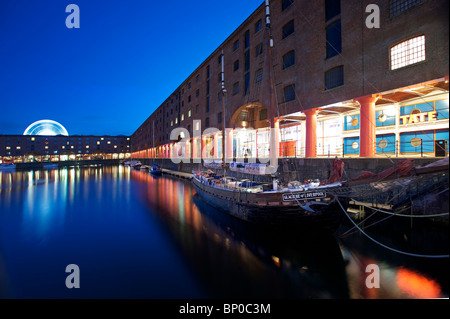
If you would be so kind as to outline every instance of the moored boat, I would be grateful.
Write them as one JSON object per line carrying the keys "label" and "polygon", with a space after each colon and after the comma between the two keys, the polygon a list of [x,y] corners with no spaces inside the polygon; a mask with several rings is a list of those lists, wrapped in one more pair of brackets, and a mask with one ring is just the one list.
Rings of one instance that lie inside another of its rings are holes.
{"label": "moored boat", "polygon": [[[256,224],[275,227],[294,227],[299,229],[334,233],[340,224],[342,217],[341,210],[336,197],[328,192],[342,184],[336,183],[321,186],[314,183],[309,183],[297,188],[292,188],[271,184],[258,183],[247,180],[237,180],[233,178],[218,176],[209,171],[205,173],[194,172],[192,182],[198,194],[204,201],[218,209],[242,220]],[[341,203],[345,205],[346,201],[341,199]]]}
{"label": "moored boat", "polygon": [[163,172],[160,166],[156,164],[154,164],[149,170],[150,174],[155,175],[162,175]]}

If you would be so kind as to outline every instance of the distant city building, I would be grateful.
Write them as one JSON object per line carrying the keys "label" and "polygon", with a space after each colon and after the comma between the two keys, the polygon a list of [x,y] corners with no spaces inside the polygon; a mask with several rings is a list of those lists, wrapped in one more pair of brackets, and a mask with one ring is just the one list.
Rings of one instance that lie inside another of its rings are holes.
{"label": "distant city building", "polygon": [[[449,25],[447,0],[424,1],[384,0],[376,1],[380,11],[380,28],[369,28],[366,23],[368,2],[357,0],[340,1],[336,0],[271,0],[270,7],[273,40],[272,57],[273,67],[270,71],[274,83],[275,101],[274,114],[270,113],[268,74],[266,12],[263,4],[232,33],[144,122],[132,135],[132,155],[136,158],[168,158],[174,156],[189,158],[222,158],[222,133],[218,132],[206,134],[203,130],[211,126],[222,130],[222,120],[225,114],[225,126],[234,130],[227,136],[231,141],[226,152],[234,157],[269,157],[269,120],[273,114],[276,121],[279,156],[313,157],[338,156],[370,157],[381,156],[435,156],[442,148],[444,156],[448,154],[449,126],[449,66],[448,51]],[[181,134],[171,138],[170,133],[175,128],[183,129],[185,141],[179,149],[175,147]],[[223,115],[221,87],[221,66],[223,62],[226,93],[224,102],[226,107]]]}
{"label": "distant city building", "polygon": [[66,136],[62,135],[54,136],[30,135],[0,135],[0,163],[6,163],[13,162],[17,163],[32,162],[73,161],[103,159],[123,159],[130,156],[130,137],[124,136]]}

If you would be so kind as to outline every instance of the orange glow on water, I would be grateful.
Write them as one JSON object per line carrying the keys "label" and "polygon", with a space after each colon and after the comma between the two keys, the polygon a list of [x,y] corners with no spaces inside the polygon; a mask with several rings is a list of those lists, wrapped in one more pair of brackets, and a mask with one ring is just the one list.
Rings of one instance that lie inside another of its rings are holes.
{"label": "orange glow on water", "polygon": [[407,269],[402,268],[397,271],[397,279],[396,281],[398,286],[402,292],[407,294],[412,297],[424,299],[433,298],[439,298],[441,295],[441,287],[435,280],[427,278],[422,275]]}

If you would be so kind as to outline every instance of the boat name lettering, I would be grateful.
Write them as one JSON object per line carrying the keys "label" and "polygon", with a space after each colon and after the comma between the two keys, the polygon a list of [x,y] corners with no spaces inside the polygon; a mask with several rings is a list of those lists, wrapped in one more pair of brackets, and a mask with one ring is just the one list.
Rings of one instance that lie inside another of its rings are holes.
{"label": "boat name lettering", "polygon": [[316,192],[309,192],[297,193],[293,193],[283,194],[283,201],[290,201],[308,199],[315,199],[324,198],[326,197],[326,193],[322,191],[318,191]]}

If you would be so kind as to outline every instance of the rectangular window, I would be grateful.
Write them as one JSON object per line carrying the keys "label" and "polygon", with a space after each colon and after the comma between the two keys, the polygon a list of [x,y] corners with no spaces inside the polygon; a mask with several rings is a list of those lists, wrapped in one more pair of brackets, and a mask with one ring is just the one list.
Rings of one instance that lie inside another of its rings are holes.
{"label": "rectangular window", "polygon": [[233,50],[236,51],[239,47],[239,40],[236,40],[233,45]]}
{"label": "rectangular window", "polygon": [[268,115],[267,109],[262,109],[259,113],[259,119],[260,121],[265,120],[267,119]]}
{"label": "rectangular window", "polygon": [[391,18],[396,16],[410,9],[411,8],[424,2],[424,0],[390,0],[390,16]]}
{"label": "rectangular window", "polygon": [[390,60],[391,70],[399,69],[400,68],[426,60],[425,49],[425,36],[423,35],[402,42],[390,48]]}
{"label": "rectangular window", "polygon": [[210,109],[210,102],[209,95],[206,99],[206,113],[208,113]]}
{"label": "rectangular window", "polygon": [[247,95],[249,92],[250,78],[250,74],[248,71],[244,76],[244,80],[245,86],[244,91],[244,95]]}
{"label": "rectangular window", "polygon": [[244,110],[240,112],[238,118],[239,121],[249,121],[249,112],[245,110]]}
{"label": "rectangular window", "polygon": [[210,122],[209,123],[209,118],[208,116],[205,120],[205,124],[206,128],[209,128]]}
{"label": "rectangular window", "polygon": [[295,100],[296,96],[295,95],[295,85],[293,84],[291,85],[287,85],[289,86],[284,87],[284,102],[287,102]]}
{"label": "rectangular window", "polygon": [[341,53],[342,52],[341,33],[341,22],[340,20],[330,25],[326,28],[326,58],[330,58],[335,56]]}
{"label": "rectangular window", "polygon": [[326,18],[325,16],[326,21],[327,21],[335,17],[340,14],[340,0],[325,0],[325,10]]}
{"label": "rectangular window", "polygon": [[233,85],[233,95],[235,95],[239,93],[239,82],[235,82]]}
{"label": "rectangular window", "polygon": [[245,33],[245,49],[247,49],[250,45],[250,32],[247,30]]}
{"label": "rectangular window", "polygon": [[255,49],[255,57],[257,57],[263,53],[263,44],[261,43],[257,45]]}
{"label": "rectangular window", "polygon": [[325,73],[325,90],[328,90],[337,87],[342,86],[344,83],[343,68],[343,66],[339,66],[329,70]]}
{"label": "rectangular window", "polygon": [[223,118],[221,117],[223,117],[223,113],[221,112],[219,112],[218,115],[217,119],[217,123],[220,123],[218,124],[222,123]]}
{"label": "rectangular window", "polygon": [[255,33],[259,32],[262,28],[262,21],[260,18],[260,21],[259,19],[255,25]]}
{"label": "rectangular window", "polygon": [[262,81],[263,77],[263,70],[262,68],[258,70],[257,69],[255,76],[255,83],[258,83]]}
{"label": "rectangular window", "polygon": [[293,33],[294,33],[294,20],[292,20],[283,26],[282,31],[282,39],[286,38],[287,37]]}
{"label": "rectangular window", "polygon": [[239,68],[239,60],[236,60],[234,63],[233,71],[237,71]]}
{"label": "rectangular window", "polygon": [[250,50],[247,50],[244,55],[244,70],[245,72],[249,71],[250,67]]}
{"label": "rectangular window", "polygon": [[447,100],[443,100],[435,101],[435,110],[437,114],[437,118],[438,120],[443,119],[448,119],[449,117],[449,99],[445,99]]}
{"label": "rectangular window", "polygon": [[293,4],[294,0],[283,0],[282,3],[282,11],[283,11],[289,7]]}
{"label": "rectangular window", "polygon": [[295,51],[293,50],[287,53],[283,56],[283,64],[282,68],[285,69],[295,64]]}

